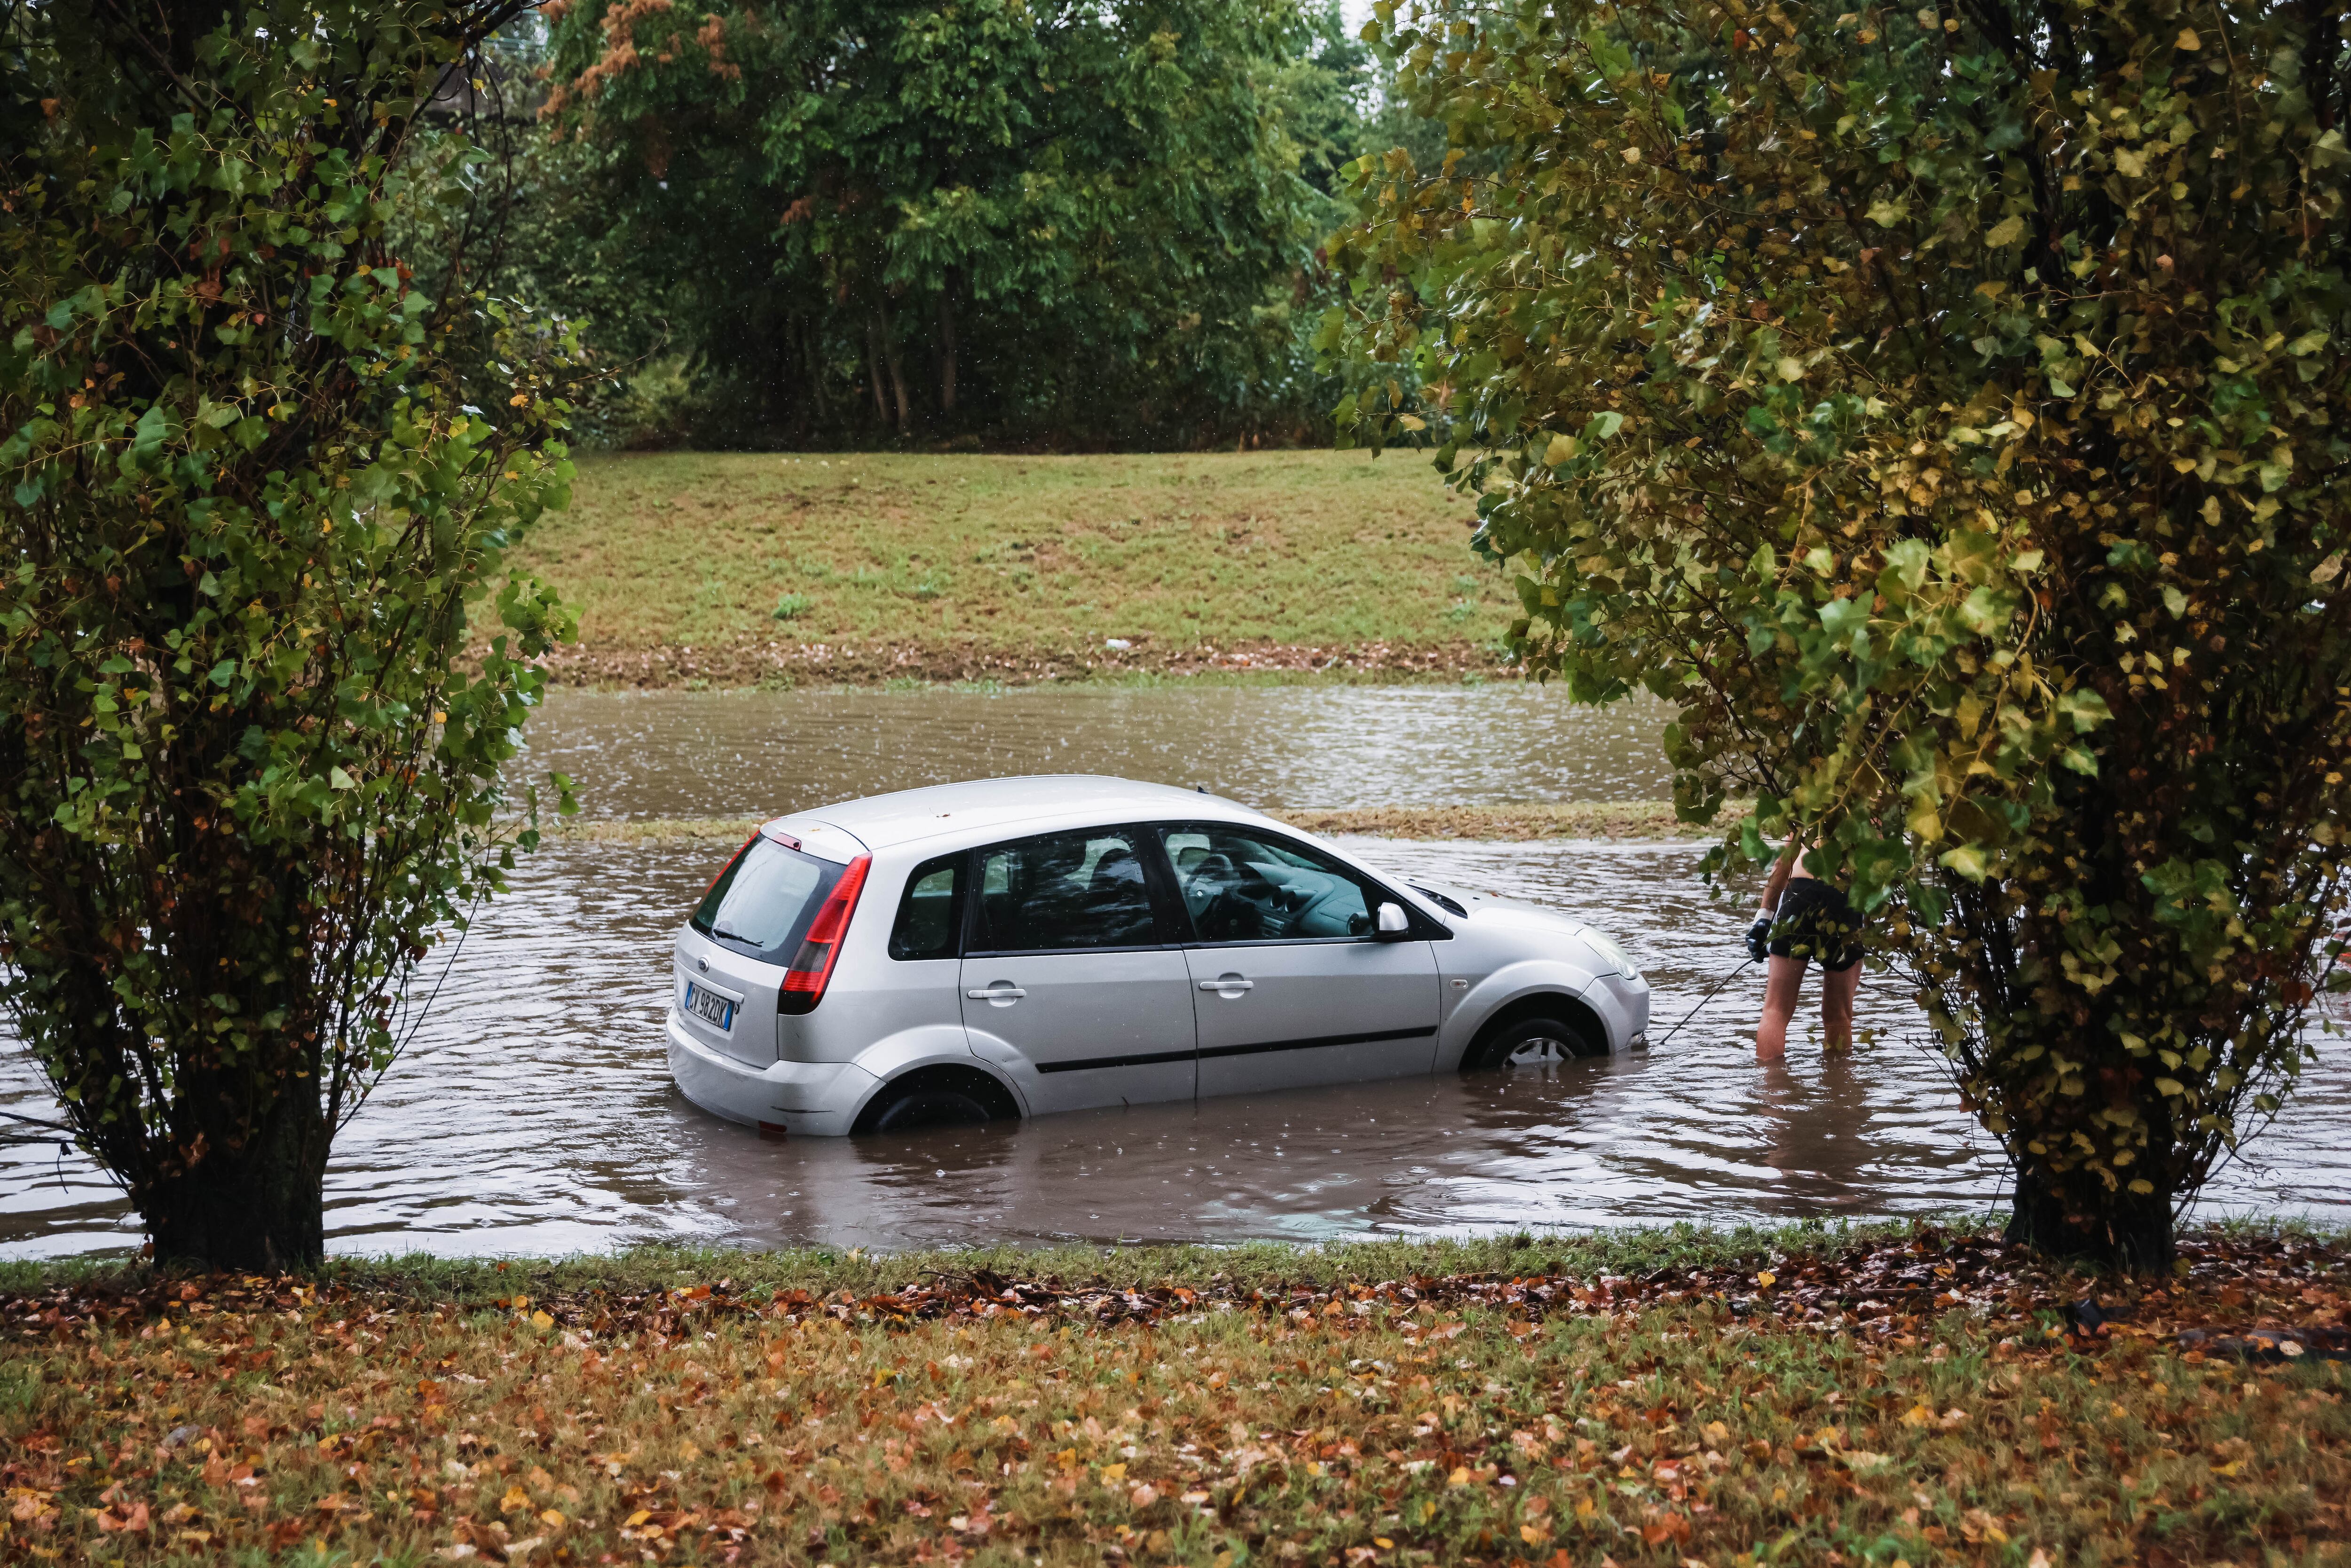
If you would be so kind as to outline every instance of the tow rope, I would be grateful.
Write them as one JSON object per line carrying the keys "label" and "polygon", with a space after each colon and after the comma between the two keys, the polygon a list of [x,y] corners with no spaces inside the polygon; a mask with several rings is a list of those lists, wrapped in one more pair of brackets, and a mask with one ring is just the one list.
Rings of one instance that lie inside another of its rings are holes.
{"label": "tow rope", "polygon": [[1702,999],[1656,1042],[1659,1049],[1702,1010],[1731,981],[1742,974],[1758,961],[1750,956],[1736,968],[1719,979]]}

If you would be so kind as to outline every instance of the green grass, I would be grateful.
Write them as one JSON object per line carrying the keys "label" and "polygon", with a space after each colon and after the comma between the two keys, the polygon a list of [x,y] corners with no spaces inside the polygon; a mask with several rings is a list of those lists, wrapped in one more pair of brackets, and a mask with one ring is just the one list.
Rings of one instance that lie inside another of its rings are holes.
{"label": "green grass", "polygon": [[570,511],[544,519],[522,558],[580,612],[583,645],[558,664],[580,676],[730,679],[808,669],[831,678],[1032,676],[1040,661],[1113,671],[1213,667],[1204,650],[1249,651],[1282,668],[1403,669],[1483,667],[1513,605],[1499,575],[1468,550],[1469,507],[1416,458],[1310,451],[1259,454],[1090,456],[660,455],[583,458]]}
{"label": "green grass", "polygon": [[[2177,1280],[2103,1281],[2044,1266],[1969,1232],[1881,1226],[1274,1247],[906,1255],[657,1251],[549,1263],[341,1262],[309,1279],[159,1280],[136,1268],[12,1267],[0,1281],[0,1454],[10,1485],[5,1539],[11,1560],[335,1564],[833,1563],[1434,1565],[1761,1568],[2236,1563],[2340,1568],[2351,1526],[2351,1369],[2339,1362],[2249,1366],[2176,1342],[2188,1324],[2340,1317],[2351,1268],[2340,1236],[2199,1233]],[[2095,1337],[2064,1333],[2064,1302],[2098,1292],[2125,1322]]]}
{"label": "green grass", "polygon": [[[1887,1222],[1718,1227],[1687,1224],[1561,1233],[1523,1230],[1475,1238],[1350,1241],[1311,1247],[1260,1240],[1231,1246],[1076,1244],[1054,1248],[960,1249],[873,1254],[833,1249],[747,1251],[731,1248],[644,1246],[612,1254],[555,1259],[449,1260],[428,1254],[331,1260],[311,1276],[317,1282],[475,1306],[525,1290],[541,1296],[592,1291],[626,1292],[667,1290],[680,1278],[732,1280],[737,1294],[800,1288],[820,1293],[894,1290],[939,1273],[986,1269],[1008,1275],[1090,1277],[1098,1274],[1198,1285],[1218,1279],[1245,1288],[1434,1274],[1517,1273],[1552,1269],[1588,1274],[1646,1274],[1659,1270],[1734,1266],[1792,1250],[1840,1253],[1911,1234],[1907,1223]],[[53,1290],[131,1291],[154,1273],[135,1261],[0,1261],[0,1297]]]}

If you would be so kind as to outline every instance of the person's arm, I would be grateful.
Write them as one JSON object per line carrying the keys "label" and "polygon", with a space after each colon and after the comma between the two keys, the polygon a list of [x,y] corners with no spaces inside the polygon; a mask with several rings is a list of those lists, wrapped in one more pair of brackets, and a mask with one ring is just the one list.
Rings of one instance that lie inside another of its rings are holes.
{"label": "person's arm", "polygon": [[1760,962],[1768,956],[1770,934],[1775,922],[1777,907],[1792,875],[1800,851],[1797,838],[1793,833],[1769,877],[1758,914],[1746,936],[1746,946],[1752,960]]}
{"label": "person's arm", "polygon": [[1800,844],[1793,833],[1770,875],[1761,901],[1759,913],[1768,915],[1775,914],[1780,901],[1792,877],[1800,854]]}

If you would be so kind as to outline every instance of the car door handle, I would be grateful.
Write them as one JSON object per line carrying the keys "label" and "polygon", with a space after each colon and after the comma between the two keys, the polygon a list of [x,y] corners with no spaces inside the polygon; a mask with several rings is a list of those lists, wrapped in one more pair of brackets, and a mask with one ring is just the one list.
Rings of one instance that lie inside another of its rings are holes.
{"label": "car door handle", "polygon": [[998,986],[990,988],[968,989],[966,994],[970,999],[1004,1000],[1019,999],[1025,997],[1027,993],[1024,988],[1009,986]]}
{"label": "car door handle", "polygon": [[1253,988],[1253,982],[1245,978],[1227,977],[1216,979],[1205,979],[1198,982],[1198,988],[1205,991],[1246,991]]}

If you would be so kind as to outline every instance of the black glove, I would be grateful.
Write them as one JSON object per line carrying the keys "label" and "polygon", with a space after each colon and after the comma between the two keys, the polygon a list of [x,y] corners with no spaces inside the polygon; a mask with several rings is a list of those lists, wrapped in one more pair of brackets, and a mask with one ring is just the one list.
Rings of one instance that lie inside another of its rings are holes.
{"label": "black glove", "polygon": [[1753,960],[1760,962],[1765,960],[1769,954],[1769,937],[1775,920],[1770,913],[1760,914],[1746,934],[1745,944]]}

